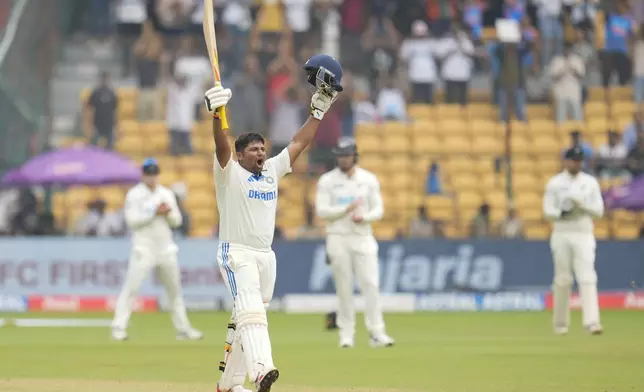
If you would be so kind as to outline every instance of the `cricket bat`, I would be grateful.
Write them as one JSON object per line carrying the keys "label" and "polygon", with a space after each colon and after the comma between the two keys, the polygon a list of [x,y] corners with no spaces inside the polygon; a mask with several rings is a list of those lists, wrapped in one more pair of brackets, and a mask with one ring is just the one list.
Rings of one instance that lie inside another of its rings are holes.
{"label": "cricket bat", "polygon": [[[204,37],[206,44],[216,86],[217,85],[221,85],[221,77],[219,67],[217,47],[216,39],[214,11],[213,0],[204,0],[203,11],[203,27]],[[219,112],[222,129],[228,129],[228,126],[225,107],[220,107]]]}

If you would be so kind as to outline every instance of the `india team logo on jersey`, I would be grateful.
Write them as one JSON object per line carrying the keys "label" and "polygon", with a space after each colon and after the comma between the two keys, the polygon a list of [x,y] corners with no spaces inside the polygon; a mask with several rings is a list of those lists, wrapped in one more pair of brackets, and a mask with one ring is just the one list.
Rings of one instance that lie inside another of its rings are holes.
{"label": "india team logo on jersey", "polygon": [[[275,200],[277,197],[277,190],[268,190],[266,191],[254,189],[248,189],[248,198],[257,200],[268,201]],[[275,181],[273,177],[261,175],[257,176],[256,175],[252,175],[248,178],[248,182],[252,184],[257,184],[261,187],[262,184],[267,184],[271,186],[271,189]]]}

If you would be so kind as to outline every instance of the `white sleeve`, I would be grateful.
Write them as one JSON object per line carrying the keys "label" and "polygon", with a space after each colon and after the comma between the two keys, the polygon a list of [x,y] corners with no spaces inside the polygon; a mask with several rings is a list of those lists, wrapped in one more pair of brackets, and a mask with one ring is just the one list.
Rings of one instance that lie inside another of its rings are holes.
{"label": "white sleeve", "polygon": [[170,190],[168,193],[170,211],[166,217],[166,219],[170,227],[174,229],[179,227],[182,223],[182,215],[180,210],[177,204],[176,199],[173,193]]}
{"label": "white sleeve", "polygon": [[136,189],[132,189],[127,193],[125,203],[125,219],[127,224],[130,229],[135,230],[149,224],[155,217],[158,206],[151,202],[141,199],[137,194]]}
{"label": "white sleeve", "polygon": [[321,178],[317,185],[315,207],[317,216],[328,221],[333,221],[342,218],[347,213],[347,206],[343,205],[333,205],[331,198],[331,191],[329,182],[326,178]]}
{"label": "white sleeve", "polygon": [[368,200],[369,206],[369,210],[362,217],[365,222],[371,222],[376,221],[382,219],[384,212],[384,205],[381,192],[380,187],[378,180],[374,177],[373,181],[370,185]]}
{"label": "white sleeve", "polygon": [[596,179],[591,178],[590,184],[592,188],[591,193],[582,200],[581,208],[586,212],[592,216],[596,218],[601,218],[604,213],[604,205],[600,187]]}
{"label": "white sleeve", "polygon": [[409,44],[407,40],[403,41],[400,51],[399,57],[404,60],[406,61],[409,60],[410,55]]}
{"label": "white sleeve", "polygon": [[221,167],[216,155],[216,153],[214,156],[213,169],[215,181],[219,182],[226,183],[231,172],[231,168],[233,161],[233,155],[232,151],[228,162],[224,168]]}
{"label": "white sleeve", "polygon": [[543,209],[544,217],[549,220],[558,220],[561,216],[562,211],[561,210],[554,185],[552,179],[547,184],[543,200]]}
{"label": "white sleeve", "polygon": [[284,148],[278,155],[274,157],[269,159],[266,163],[270,165],[274,168],[278,180],[292,171],[289,150],[288,152],[288,148]]}

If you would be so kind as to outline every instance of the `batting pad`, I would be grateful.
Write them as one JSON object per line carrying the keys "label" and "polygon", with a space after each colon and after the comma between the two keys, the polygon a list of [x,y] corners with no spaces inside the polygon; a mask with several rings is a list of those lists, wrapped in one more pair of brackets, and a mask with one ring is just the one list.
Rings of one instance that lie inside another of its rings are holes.
{"label": "batting pad", "polygon": [[238,292],[235,305],[235,316],[237,323],[237,327],[244,351],[249,379],[253,382],[265,368],[273,368],[272,351],[268,332],[266,312],[260,293],[258,289],[243,289]]}
{"label": "batting pad", "polygon": [[244,359],[244,354],[234,320],[231,319],[231,321],[228,325],[228,329],[226,342],[224,350],[224,360],[220,364],[219,368],[223,373],[219,382],[219,387],[223,392],[231,389],[235,386],[243,386],[245,381],[247,371]]}
{"label": "batting pad", "polygon": [[570,316],[569,306],[571,291],[571,285],[560,285],[554,284],[552,288],[553,292],[553,324],[555,328],[562,327],[568,327]]}

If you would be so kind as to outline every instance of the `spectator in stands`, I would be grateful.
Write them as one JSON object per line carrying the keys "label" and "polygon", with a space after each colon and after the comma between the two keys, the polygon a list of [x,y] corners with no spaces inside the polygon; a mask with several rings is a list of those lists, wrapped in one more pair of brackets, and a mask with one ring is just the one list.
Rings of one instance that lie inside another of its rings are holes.
{"label": "spectator in stands", "polygon": [[444,234],[442,226],[442,222],[430,219],[430,218],[425,206],[420,206],[418,209],[418,215],[410,221],[408,231],[408,237],[417,239],[424,238],[444,238]]}
{"label": "spectator in stands", "polygon": [[108,149],[113,149],[118,117],[116,112],[118,107],[118,98],[115,91],[110,83],[110,78],[108,73],[104,71],[100,76],[100,82],[98,86],[93,89],[85,107],[85,113],[86,123],[90,124],[92,134],[91,138],[92,144],[97,145],[101,144]]}
{"label": "spectator in stands", "polygon": [[465,108],[468,102],[468,84],[471,77],[474,64],[472,57],[474,56],[474,47],[467,33],[461,29],[460,24],[453,24],[452,33],[441,39],[438,45],[438,57],[442,59],[441,74],[443,81],[444,79],[446,89],[445,102],[451,104],[458,103]]}
{"label": "spectator in stands", "polygon": [[366,56],[363,55],[361,44],[361,37],[366,27],[369,16],[367,12],[368,0],[345,0],[341,3],[340,8],[342,35],[341,56],[343,67],[350,69],[364,69],[368,66]]}
{"label": "spectator in stands", "polygon": [[524,237],[523,226],[523,222],[518,216],[516,210],[512,207],[508,209],[507,215],[500,223],[498,229],[499,234],[501,238],[508,239],[515,239]]}
{"label": "spectator in stands", "polygon": [[549,72],[552,79],[552,87],[556,108],[556,120],[561,123],[569,119],[579,121],[583,121],[582,95],[582,82],[586,71],[583,60],[573,51],[571,43],[566,43],[563,54],[555,57],[550,65]]}
{"label": "spectator in stands", "polygon": [[550,64],[555,57],[561,55],[563,51],[564,31],[562,21],[562,13],[564,4],[564,0],[535,0],[538,10],[539,30],[542,37],[542,44],[541,63],[545,68]]}
{"label": "spectator in stands", "polygon": [[631,74],[631,64],[629,58],[629,44],[634,31],[627,4],[621,3],[616,3],[617,12],[607,12],[605,26],[605,49],[600,53],[600,57],[602,72],[602,80],[605,88],[609,87],[611,78],[614,72],[617,74],[620,85],[624,85],[629,81]]}
{"label": "spectator in stands", "polygon": [[475,45],[481,44],[483,39],[483,16],[484,12],[487,7],[487,2],[479,0],[466,0],[463,12],[463,20],[466,26],[470,29],[472,38]]}
{"label": "spectator in stands", "polygon": [[296,238],[299,239],[317,239],[324,238],[325,234],[324,229],[315,225],[314,217],[315,217],[314,209],[310,202],[306,201],[304,205],[305,211],[305,224],[297,229]]}
{"label": "spectator in stands", "polygon": [[583,40],[588,41],[593,41],[592,36],[595,26],[595,21],[597,14],[596,0],[579,0],[572,6],[571,19],[574,26],[582,36]]}
{"label": "spectator in stands", "polygon": [[14,188],[10,188],[8,189],[0,189],[0,236],[9,235],[12,230],[12,221],[19,208],[19,199],[20,193],[18,189]]}
{"label": "spectator in stands", "polygon": [[597,52],[592,42],[585,39],[583,31],[578,31],[576,34],[577,39],[572,49],[573,52],[582,59],[586,71],[581,82],[582,88],[582,102],[585,103],[588,98],[588,89],[593,82],[593,70],[598,68]]}
{"label": "spectator in stands", "polygon": [[608,138],[607,143],[602,145],[598,148],[596,164],[596,171],[601,178],[605,178],[628,177],[629,175],[626,169],[626,159],[629,151],[621,140],[620,135],[617,131],[611,130],[608,133]]}
{"label": "spectator in stands", "polygon": [[181,32],[186,29],[191,22],[191,16],[196,11],[200,4],[200,1],[187,0],[157,0],[151,4],[156,5],[155,16],[161,26],[169,32]]}
{"label": "spectator in stands", "polygon": [[159,120],[163,117],[161,112],[162,108],[161,96],[157,87],[158,82],[162,77],[162,60],[164,53],[163,40],[161,36],[155,31],[151,21],[145,21],[142,26],[142,33],[133,46],[133,57],[136,63],[137,76],[139,89],[139,119],[142,121]]}
{"label": "spectator in stands", "polygon": [[292,86],[287,89],[285,96],[280,99],[276,104],[274,112],[271,114],[269,135],[272,145],[272,149],[271,156],[275,156],[288,146],[293,137],[297,132],[303,122],[303,114],[306,107],[304,98],[301,90],[294,86]]}
{"label": "spectator in stands", "polygon": [[526,79],[525,70],[523,65],[524,59],[530,52],[530,47],[524,42],[517,44],[507,43],[498,45],[495,50],[495,55],[500,67],[499,86],[500,90],[499,99],[500,112],[501,121],[509,121],[510,117],[509,104],[512,103],[517,118],[521,121],[526,121],[525,109],[526,101]]}
{"label": "spectator in stands", "polygon": [[38,199],[32,189],[28,188],[20,189],[20,194],[18,200],[18,204],[17,213],[13,216],[11,224],[11,235],[18,236],[33,235],[36,231],[38,227],[39,213],[40,208]]}
{"label": "spectator in stands", "polygon": [[307,44],[307,42],[311,37],[311,12],[312,0],[282,0],[282,2],[285,6],[286,19],[293,35],[294,47],[296,51],[303,46]]}
{"label": "spectator in stands", "polygon": [[180,46],[174,66],[174,73],[186,77],[187,96],[188,92],[191,96],[190,99],[195,114],[195,118],[199,119],[203,102],[203,96],[204,86],[212,77],[212,71],[209,59],[206,52],[199,51],[194,42],[195,38],[191,36],[186,36],[181,39]]}
{"label": "spectator in stands", "polygon": [[640,138],[637,143],[635,147],[630,150],[627,159],[627,166],[633,178],[641,176],[644,172],[644,138]]}
{"label": "spectator in stands", "polygon": [[509,19],[513,19],[517,21],[517,22],[521,22],[524,18],[526,11],[525,6],[525,2],[522,0],[506,0],[503,8],[503,12],[504,18]]}
{"label": "spectator in stands", "polygon": [[501,64],[500,59],[497,53],[498,48],[502,45],[499,41],[495,39],[490,39],[486,44],[487,65],[491,76],[491,82],[492,80],[491,88],[493,96],[493,101],[496,105],[500,105],[501,85]]}
{"label": "spectator in stands", "polygon": [[232,130],[238,134],[245,132],[266,133],[266,125],[265,86],[264,73],[260,71],[258,59],[254,54],[250,53],[245,58],[243,70],[236,71],[233,75],[232,82],[235,93],[235,99],[230,101],[228,112],[234,125]]}
{"label": "spectator in stands", "polygon": [[411,93],[411,103],[434,103],[434,92],[437,79],[437,70],[435,58],[437,43],[429,34],[429,29],[423,20],[415,20],[411,26],[412,36],[404,40],[400,52],[400,59],[408,65],[407,77],[410,83]]}
{"label": "spectator in stands", "polygon": [[354,125],[365,123],[373,123],[379,120],[377,108],[369,98],[368,87],[357,87],[354,91],[352,102],[352,109],[354,117]]}
{"label": "spectator in stands", "polygon": [[634,96],[635,101],[639,104],[644,103],[644,24],[642,24],[639,29],[637,36],[637,39],[634,45],[633,58]]}
{"label": "spectator in stands", "polygon": [[405,120],[407,112],[405,98],[403,92],[397,85],[397,83],[393,76],[383,76],[383,85],[378,94],[376,105],[379,116],[386,121],[396,121]]}
{"label": "spectator in stands", "polygon": [[376,86],[378,81],[383,77],[391,76],[396,68],[397,64],[396,60],[398,56],[399,34],[388,16],[382,15],[378,17],[372,17],[362,38],[362,46],[368,59],[368,64],[370,68],[370,81],[372,86]]}
{"label": "spectator in stands", "polygon": [[122,229],[117,224],[117,222],[106,211],[106,204],[104,200],[100,199],[96,199],[87,203],[87,213],[78,220],[75,225],[73,231],[74,235],[89,237],[110,237],[116,235]]}
{"label": "spectator in stands", "polygon": [[194,92],[188,84],[186,76],[178,73],[171,81],[168,86],[167,101],[167,122],[170,138],[170,153],[175,156],[192,154],[192,146],[191,133],[195,121],[194,98]]}
{"label": "spectator in stands", "polygon": [[540,68],[539,54],[538,50],[541,39],[540,31],[534,27],[529,16],[525,15],[522,19],[520,29],[521,27],[522,38],[524,43],[527,47],[528,51],[522,60],[522,63],[526,74],[532,73],[537,74]]}
{"label": "spectator in stands", "polygon": [[237,66],[241,67],[244,61],[246,54],[246,49],[249,32],[252,26],[252,20],[250,8],[253,0],[237,0],[227,2],[221,15],[221,19],[231,40],[231,45],[229,53],[231,58],[228,61],[232,69],[237,69]]}
{"label": "spectator in stands", "polygon": [[279,44],[279,55],[269,63],[268,72],[266,98],[266,109],[270,115],[275,108],[275,103],[280,101],[285,96],[287,89],[303,78],[298,79],[296,75],[301,71],[300,66],[295,59],[292,44],[292,40],[288,37],[284,37]]}
{"label": "spectator in stands", "polygon": [[565,151],[571,148],[578,147],[582,149],[584,157],[583,170],[587,172],[591,171],[594,167],[593,160],[594,162],[594,154],[592,146],[588,143],[583,140],[581,132],[577,130],[573,130],[575,131],[570,132],[570,138],[571,142],[569,146],[562,152],[562,160],[565,153]]}
{"label": "spectator in stands", "polygon": [[177,205],[181,213],[182,218],[182,222],[180,226],[173,231],[178,234],[184,237],[188,237],[190,235],[192,226],[191,217],[189,213],[185,208],[183,203],[187,196],[187,186],[183,183],[179,182],[172,185],[171,189],[174,194],[176,199]]}
{"label": "spectator in stands", "polygon": [[633,123],[626,127],[623,132],[623,141],[626,149],[630,151],[637,144],[637,140],[644,137],[644,116],[639,109],[634,112],[633,117]]}
{"label": "spectator in stands", "polygon": [[278,55],[280,43],[284,38],[291,39],[291,32],[287,23],[284,11],[284,7],[279,0],[266,0],[262,2],[257,14],[256,20],[251,33],[251,43],[253,50],[257,55],[262,69],[266,69],[269,65]]}
{"label": "spectator in stands", "polygon": [[490,207],[487,203],[483,203],[479,208],[477,215],[473,218],[470,224],[470,238],[483,238],[492,236],[491,225],[490,211]]}
{"label": "spectator in stands", "polygon": [[112,30],[111,5],[109,1],[99,0],[91,0],[90,17],[88,18],[89,22],[89,29],[94,37],[102,41],[109,39]]}
{"label": "spectator in stands", "polygon": [[427,0],[427,18],[430,23],[431,30],[435,36],[440,38],[451,30],[452,26],[452,22],[456,17],[458,13],[458,7],[459,5],[457,0]]}

